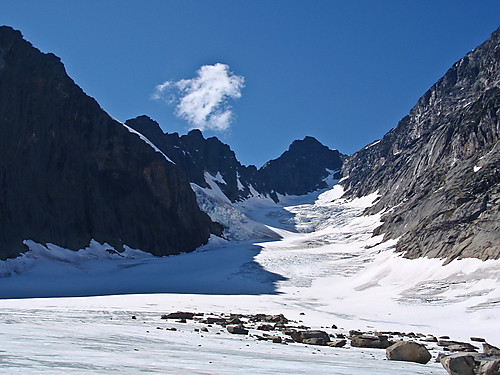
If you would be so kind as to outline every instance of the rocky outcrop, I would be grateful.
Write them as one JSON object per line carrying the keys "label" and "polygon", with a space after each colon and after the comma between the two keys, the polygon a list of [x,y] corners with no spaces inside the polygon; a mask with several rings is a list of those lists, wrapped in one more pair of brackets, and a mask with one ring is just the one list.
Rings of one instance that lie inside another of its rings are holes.
{"label": "rocky outcrop", "polygon": [[278,158],[267,162],[262,168],[258,169],[253,165],[243,166],[236,158],[235,154],[230,148],[215,137],[205,139],[199,130],[192,130],[186,135],[180,136],[176,133],[163,133],[158,123],[146,116],[140,116],[134,119],[126,120],[126,124],[146,137],[181,168],[192,182],[202,187],[209,187],[205,178],[205,172],[214,177],[221,175],[215,181],[225,195],[233,202],[245,199],[251,196],[252,192],[268,196],[278,202],[278,194],[285,195],[303,195],[313,191],[327,187],[325,180],[332,172],[337,171],[336,178],[340,178],[340,170],[342,166],[342,155],[336,150],[331,150],[312,137],[306,137],[302,140],[297,140]]}
{"label": "rocky outcrop", "polygon": [[22,38],[21,33],[9,27],[0,27],[0,228],[0,259],[17,256],[26,249],[23,240],[54,244],[76,250],[87,246],[92,239],[122,249],[124,245],[160,255],[174,254],[192,250],[206,242],[211,232],[221,231],[197,206],[195,196],[184,174],[150,145],[109,116],[68,77],[60,60],[54,54],[43,54]]}
{"label": "rocky outcrop", "polygon": [[343,174],[349,177],[342,182],[347,196],[356,197],[379,191],[380,199],[366,213],[384,212],[382,225],[374,234],[384,234],[386,238],[400,238],[396,248],[406,257],[414,258],[423,256],[445,258],[449,261],[456,258],[475,257],[482,259],[496,259],[500,257],[500,124],[500,29],[492,34],[491,38],[452,66],[446,74],[419,100],[417,104],[399,124],[379,141],[375,142],[356,153],[344,163]]}

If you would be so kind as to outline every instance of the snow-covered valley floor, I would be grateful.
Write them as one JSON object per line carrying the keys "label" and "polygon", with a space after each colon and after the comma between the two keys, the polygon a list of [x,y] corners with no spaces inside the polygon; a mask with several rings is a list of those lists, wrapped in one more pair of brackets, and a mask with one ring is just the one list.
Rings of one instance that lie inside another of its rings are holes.
{"label": "snow-covered valley floor", "polygon": [[[307,346],[300,344],[277,344],[231,334],[215,326],[207,332],[196,332],[197,322],[175,323],[159,319],[162,314],[178,310],[209,313],[280,314],[314,328],[337,326],[342,333],[354,328],[366,331],[400,331],[449,336],[453,339],[468,341],[470,336],[481,336],[494,345],[500,345],[500,262],[470,259],[454,261],[445,266],[437,259],[406,260],[393,252],[395,242],[371,236],[372,230],[379,225],[380,216],[365,217],[360,214],[377,197],[371,196],[349,202],[340,199],[340,187],[303,197],[285,197],[279,205],[257,198],[239,204],[238,209],[247,214],[240,224],[260,233],[273,231],[280,240],[229,242],[213,239],[210,244],[190,254],[159,258],[131,249],[120,255],[109,250],[109,246],[92,243],[89,248],[77,252],[26,242],[32,251],[20,258],[0,263],[0,373],[97,373],[118,372],[122,373],[263,374],[447,374],[441,365],[433,362],[423,365],[385,360],[385,350]],[[166,331],[166,327],[176,327],[178,331]]]}

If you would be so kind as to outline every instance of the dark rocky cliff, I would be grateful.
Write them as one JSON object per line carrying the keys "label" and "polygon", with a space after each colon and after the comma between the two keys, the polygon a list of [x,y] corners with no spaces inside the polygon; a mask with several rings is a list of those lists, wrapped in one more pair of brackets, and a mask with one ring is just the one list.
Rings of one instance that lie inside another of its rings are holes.
{"label": "dark rocky cliff", "polygon": [[192,130],[186,135],[180,136],[176,133],[163,133],[158,123],[146,116],[140,116],[133,119],[127,120],[126,124],[145,136],[180,167],[188,177],[190,181],[202,187],[208,187],[205,178],[205,171],[214,176],[220,173],[226,184],[219,183],[220,188],[232,202],[246,198],[250,195],[250,184],[254,183],[255,174],[257,170],[254,166],[247,167],[240,164],[235,155],[228,145],[223,143],[215,137],[205,139],[200,130]]}
{"label": "dark rocky cliff", "polygon": [[368,146],[356,153],[344,164],[343,173],[349,177],[342,182],[348,196],[359,196],[378,191],[381,197],[368,213],[384,212],[382,219],[384,223],[375,233],[385,233],[386,238],[400,238],[396,248],[410,258],[426,256],[451,259],[466,257],[476,257],[482,259],[500,258],[500,146],[499,142],[500,126],[500,31],[496,30],[491,38],[452,66],[445,75],[430,90],[426,92],[406,117],[380,141]]}
{"label": "dark rocky cliff", "polygon": [[29,239],[42,243],[48,242],[75,250],[87,246],[92,238],[102,243],[106,242],[120,250],[123,244],[159,255],[173,254],[192,250],[206,242],[210,234],[220,230],[197,206],[195,196],[182,172],[149,145],[109,116],[68,77],[60,60],[52,54],[43,54],[23,39],[21,33],[8,27],[0,27],[0,229],[0,259],[14,257],[26,249],[21,241]]}
{"label": "dark rocky cliff", "polygon": [[332,150],[322,144],[313,137],[306,137],[302,140],[297,140],[292,143],[287,151],[282,154],[279,158],[267,162],[258,172],[258,177],[267,191],[273,191],[285,195],[300,195],[323,188],[328,187],[323,179],[329,175],[329,171],[333,172],[338,171],[336,177],[340,178],[340,170],[342,166],[342,161],[341,154],[336,150]]}
{"label": "dark rocky cliff", "polygon": [[233,202],[247,198],[251,195],[252,188],[257,193],[270,196],[277,202],[278,198],[277,193],[284,195],[302,195],[327,186],[323,179],[329,175],[329,171],[339,171],[342,165],[342,155],[336,150],[331,150],[312,137],[307,137],[303,140],[294,141],[288,150],[283,153],[279,158],[272,160],[259,169],[252,165],[246,167],[240,163],[229,146],[223,143],[215,137],[205,139],[199,130],[192,130],[186,135],[180,136],[176,133],[171,134],[163,133],[158,123],[146,116],[140,116],[134,119],[126,120],[126,124],[145,136],[178,165],[187,175],[191,181],[202,187],[208,187],[203,173],[207,172],[214,176],[220,173],[225,183],[217,183],[225,195]]}

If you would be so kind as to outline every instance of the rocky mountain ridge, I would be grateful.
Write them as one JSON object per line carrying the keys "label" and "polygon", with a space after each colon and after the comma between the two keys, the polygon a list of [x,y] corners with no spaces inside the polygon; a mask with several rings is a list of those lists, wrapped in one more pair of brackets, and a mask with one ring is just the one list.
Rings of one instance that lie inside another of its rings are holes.
{"label": "rocky mountain ridge", "polygon": [[384,234],[386,238],[400,238],[396,248],[407,257],[414,258],[423,256],[445,258],[449,261],[456,258],[475,257],[485,259],[500,259],[500,124],[500,30],[496,30],[489,39],[452,66],[445,75],[422,96],[416,105],[405,118],[379,141],[375,142],[354,154],[344,163],[343,174],[348,177],[341,182],[349,197],[362,196],[377,191],[380,195],[378,202],[368,210],[368,214],[382,212],[383,225],[375,232]]}
{"label": "rocky mountain ridge", "polygon": [[42,53],[22,38],[21,32],[5,26],[0,28],[0,228],[0,259],[15,257],[28,248],[22,242],[29,239],[41,243],[49,242],[67,248],[76,250],[87,246],[92,239],[109,245],[120,251],[125,245],[159,255],[176,254],[182,251],[190,251],[207,242],[211,233],[220,234],[222,229],[198,208],[195,195],[183,173],[150,145],[109,116],[68,77],[60,60],[55,55]]}
{"label": "rocky mountain ridge", "polygon": [[240,201],[257,194],[270,197],[277,202],[279,199],[278,194],[285,195],[302,195],[326,187],[325,178],[337,171],[335,177],[339,179],[343,156],[336,150],[331,150],[312,137],[306,137],[302,140],[296,140],[290,146],[279,158],[267,162],[262,168],[258,169],[253,165],[245,166],[238,161],[235,154],[228,145],[223,143],[215,137],[205,139],[200,130],[192,130],[186,135],[163,133],[158,123],[144,115],[126,121],[127,125],[144,135],[181,168],[192,182],[203,188],[209,187],[205,178],[205,172],[214,177],[219,176],[215,181],[225,195],[233,202]]}

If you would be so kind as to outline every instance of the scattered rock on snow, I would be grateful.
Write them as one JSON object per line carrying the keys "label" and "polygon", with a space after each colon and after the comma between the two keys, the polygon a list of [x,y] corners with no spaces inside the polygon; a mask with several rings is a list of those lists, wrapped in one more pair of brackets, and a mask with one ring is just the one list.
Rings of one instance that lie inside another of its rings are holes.
{"label": "scattered rock on snow", "polygon": [[414,362],[424,364],[428,363],[431,358],[431,355],[424,345],[411,341],[400,341],[386,348],[386,353],[387,359],[392,360]]}
{"label": "scattered rock on snow", "polygon": [[455,341],[451,340],[439,340],[437,344],[439,346],[445,347],[446,348],[451,351],[465,351],[469,352],[478,350],[478,348],[468,343]]}
{"label": "scattered rock on snow", "polygon": [[431,336],[426,337],[422,339],[422,341],[429,342],[436,342],[438,341],[436,337],[431,335]]}
{"label": "scattered rock on snow", "polygon": [[304,343],[305,343],[304,340],[313,339],[322,339],[323,344],[319,344],[320,341],[314,341],[315,343],[312,341],[308,342],[313,345],[325,345],[330,341],[329,336],[326,332],[319,330],[311,330],[307,331],[291,331],[290,335],[295,342]]}
{"label": "scattered rock on snow", "polygon": [[308,345],[318,345],[323,346],[327,345],[327,343],[324,338],[319,337],[315,337],[313,338],[309,338],[303,339],[302,343]]}
{"label": "scattered rock on snow", "polygon": [[344,347],[346,344],[348,342],[344,339],[339,339],[337,340],[329,341],[328,346],[333,347]]}
{"label": "scattered rock on snow", "polygon": [[447,349],[450,351],[457,352],[477,352],[477,348],[470,344],[453,344],[446,347],[444,348]]}
{"label": "scattered rock on snow", "polygon": [[228,332],[234,334],[241,334],[245,335],[249,333],[249,331],[243,327],[238,325],[228,325],[227,328]]}
{"label": "scattered rock on snow", "polygon": [[274,327],[272,325],[268,324],[262,324],[258,326],[257,329],[258,330],[266,331],[270,331],[274,329]]}
{"label": "scattered rock on snow", "polygon": [[496,354],[463,353],[455,353],[453,354],[441,357],[441,363],[450,375],[493,375],[500,374],[500,355]]}
{"label": "scattered rock on snow", "polygon": [[191,312],[182,312],[179,311],[177,312],[161,315],[161,319],[193,319],[193,318],[195,314]]}

